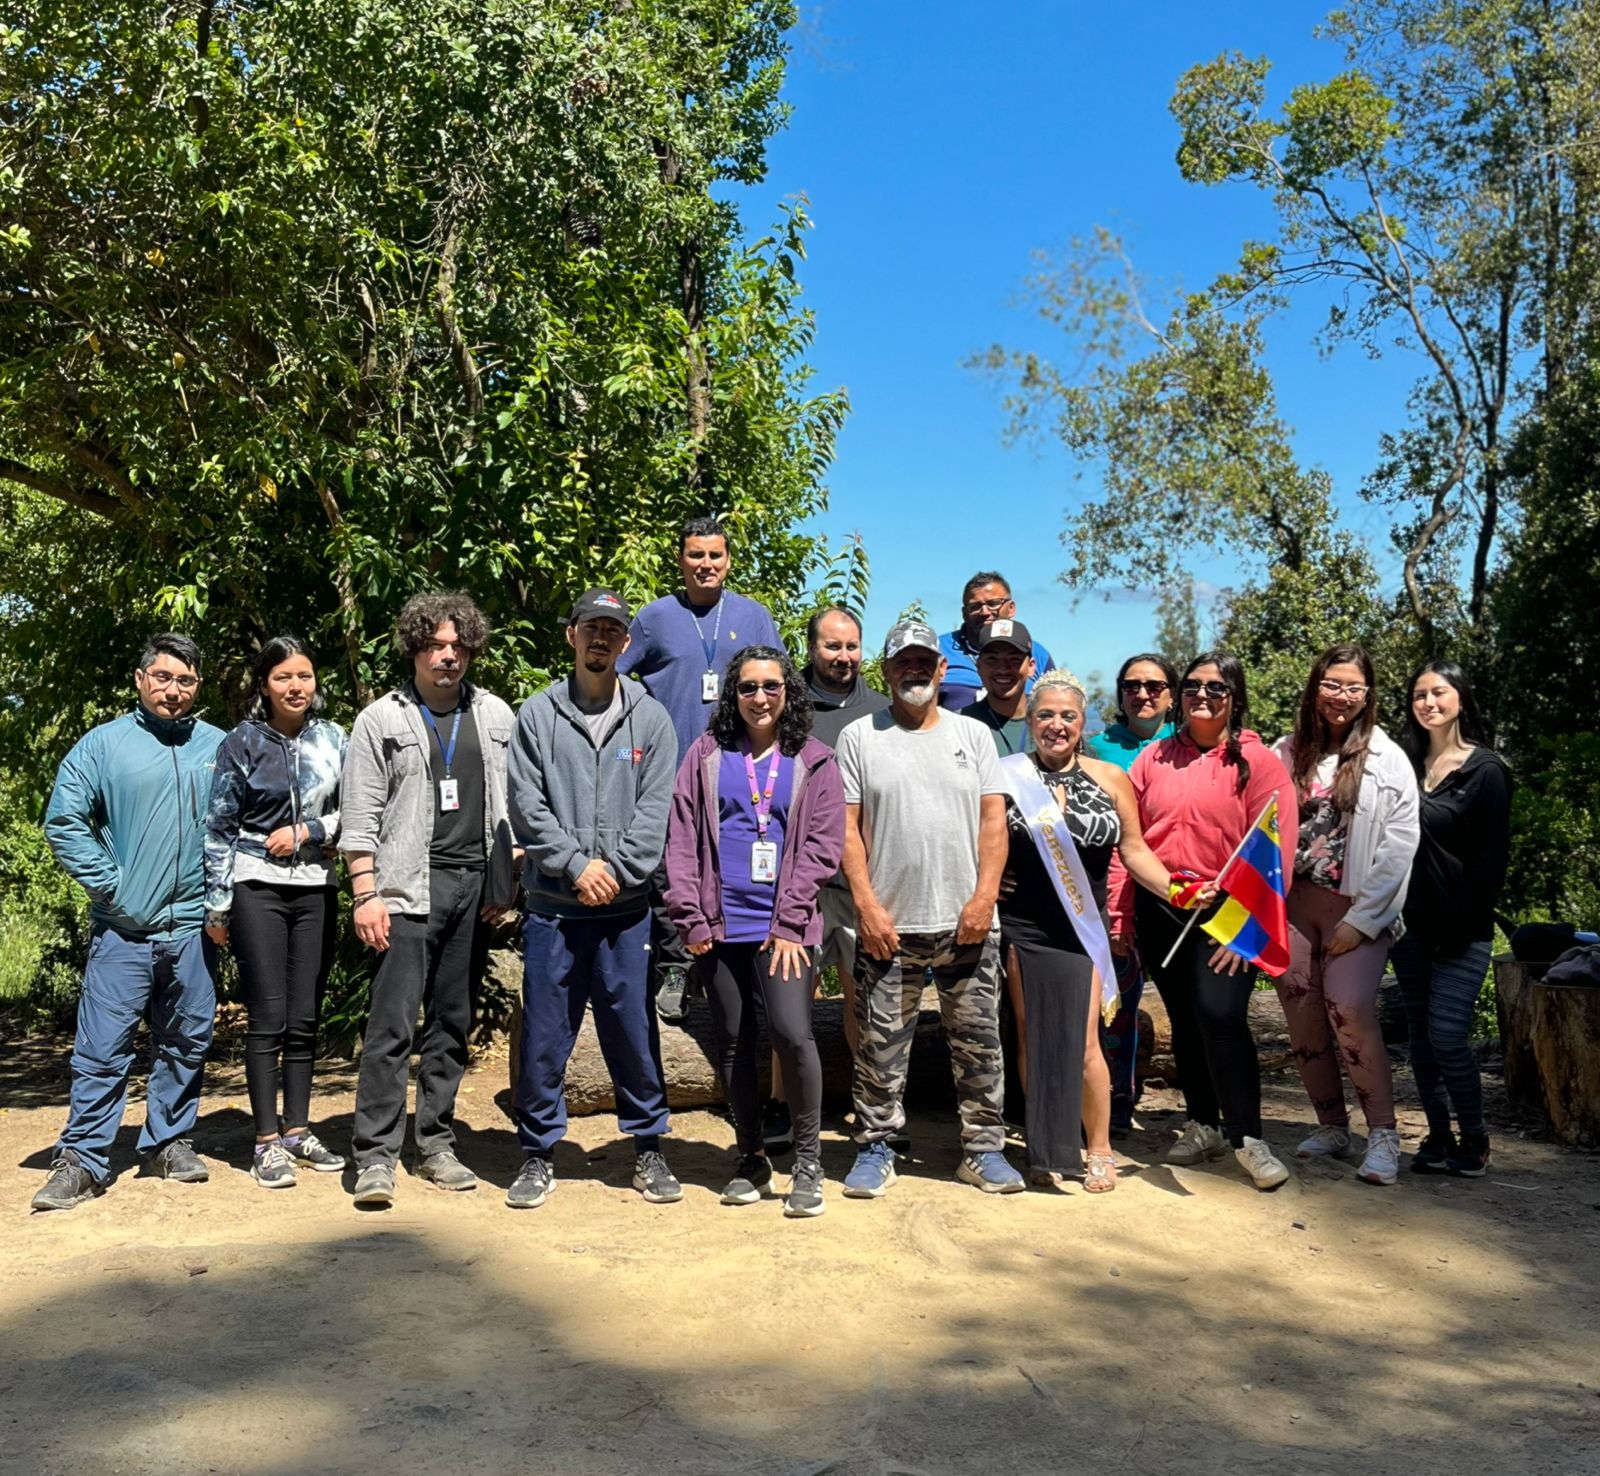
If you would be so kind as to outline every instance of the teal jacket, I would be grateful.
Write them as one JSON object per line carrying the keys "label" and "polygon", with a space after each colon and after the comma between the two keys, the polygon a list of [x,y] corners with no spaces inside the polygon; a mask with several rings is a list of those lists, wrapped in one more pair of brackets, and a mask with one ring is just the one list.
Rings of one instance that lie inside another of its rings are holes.
{"label": "teal jacket", "polygon": [[62,867],[90,894],[92,923],[129,938],[180,937],[197,933],[204,923],[204,823],[216,753],[225,735],[219,728],[191,717],[173,722],[141,708],[93,729],[76,744],[60,765],[45,820],[46,837]]}

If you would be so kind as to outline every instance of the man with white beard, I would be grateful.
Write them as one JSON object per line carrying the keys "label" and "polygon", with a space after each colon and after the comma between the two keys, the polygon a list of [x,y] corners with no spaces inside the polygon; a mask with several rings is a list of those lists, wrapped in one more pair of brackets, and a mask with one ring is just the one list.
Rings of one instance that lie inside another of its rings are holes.
{"label": "man with white beard", "polygon": [[971,718],[940,709],[937,690],[947,668],[934,631],[922,622],[902,621],[889,632],[882,655],[891,708],[846,726],[836,748],[848,806],[843,869],[857,910],[856,1007],[859,1035],[854,1087],[858,1156],[842,1190],[847,1197],[879,1198],[896,1177],[889,1140],[904,1128],[903,1092],[925,975],[933,974],[957,1089],[963,1155],[956,1177],[987,1192],[1020,1192],[1024,1180],[1004,1157],[1003,1073],[998,1024],[1000,971],[995,909],[1007,847],[1005,786],[990,732]]}

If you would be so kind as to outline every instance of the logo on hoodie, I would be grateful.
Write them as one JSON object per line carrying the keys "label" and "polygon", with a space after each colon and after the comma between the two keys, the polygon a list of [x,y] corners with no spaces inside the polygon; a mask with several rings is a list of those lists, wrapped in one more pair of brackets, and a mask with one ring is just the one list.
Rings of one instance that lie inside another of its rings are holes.
{"label": "logo on hoodie", "polygon": [[642,763],[644,755],[644,749],[622,746],[616,750],[616,759],[620,762],[626,762],[636,766]]}

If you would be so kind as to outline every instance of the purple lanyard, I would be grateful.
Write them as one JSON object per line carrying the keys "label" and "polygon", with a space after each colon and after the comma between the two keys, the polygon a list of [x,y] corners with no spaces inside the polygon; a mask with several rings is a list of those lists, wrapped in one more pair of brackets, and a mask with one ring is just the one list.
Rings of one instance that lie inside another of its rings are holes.
{"label": "purple lanyard", "polygon": [[771,764],[767,777],[764,793],[758,788],[755,766],[749,744],[747,740],[740,745],[751,792],[751,798],[759,837],[764,841],[770,820],[772,806],[771,801],[781,761],[781,749],[775,740],[773,747]]}

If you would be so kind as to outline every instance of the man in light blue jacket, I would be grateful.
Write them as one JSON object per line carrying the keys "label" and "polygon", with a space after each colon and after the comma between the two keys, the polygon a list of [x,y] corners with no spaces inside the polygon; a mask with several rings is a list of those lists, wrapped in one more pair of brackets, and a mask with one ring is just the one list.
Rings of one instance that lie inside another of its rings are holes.
{"label": "man in light blue jacket", "polygon": [[201,675],[200,653],[190,638],[167,632],[148,641],[133,677],[139,701],[136,711],[93,729],[74,746],[59,768],[44,827],[54,854],[91,897],[91,940],[78,1011],[68,1122],[57,1144],[50,1177],[32,1201],[34,1209],[68,1209],[103,1190],[110,1177],[109,1152],[123,1115],[137,1026],[148,1010],[154,1057],[147,1088],[146,1118],[137,1145],[156,1174],[182,1182],[203,1182],[210,1174],[188,1140],[197,1118],[204,1059],[210,1044],[215,1010],[215,947],[204,935],[204,821],[215,756],[224,732],[192,715]]}

